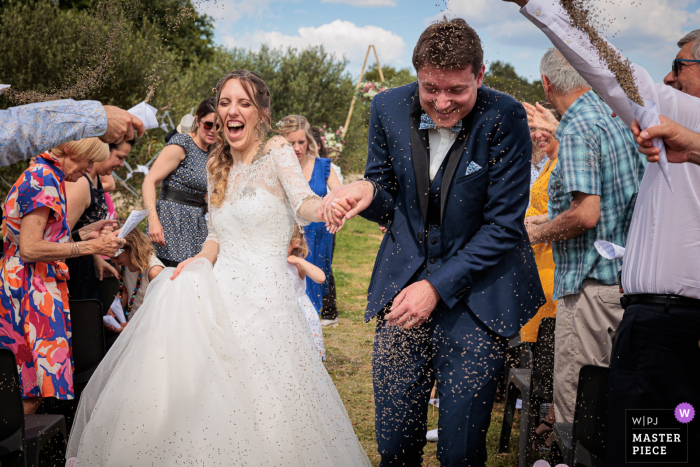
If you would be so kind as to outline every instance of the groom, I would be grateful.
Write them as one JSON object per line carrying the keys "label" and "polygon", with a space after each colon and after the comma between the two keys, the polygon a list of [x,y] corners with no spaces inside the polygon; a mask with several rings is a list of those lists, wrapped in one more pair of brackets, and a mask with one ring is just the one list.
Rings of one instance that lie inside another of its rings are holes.
{"label": "groom", "polygon": [[368,292],[367,320],[377,317],[373,362],[377,438],[382,466],[420,466],[426,439],[428,400],[436,379],[440,398],[438,460],[445,466],[483,466],[486,459],[486,434],[508,337],[514,336],[545,301],[530,245],[523,224],[529,196],[531,145],[524,107],[509,96],[481,86],[485,70],[479,35],[462,19],[443,20],[428,27],[420,37],[412,55],[419,82],[382,92],[373,99],[370,111],[368,156],[365,179],[334,190],[325,198],[323,208],[328,217],[338,208],[349,218],[358,214],[387,228],[375,264]]}

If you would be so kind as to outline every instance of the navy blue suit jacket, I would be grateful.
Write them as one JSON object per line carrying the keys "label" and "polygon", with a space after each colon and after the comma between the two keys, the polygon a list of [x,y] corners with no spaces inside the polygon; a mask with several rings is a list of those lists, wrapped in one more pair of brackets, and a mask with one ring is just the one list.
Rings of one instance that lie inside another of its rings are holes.
{"label": "navy blue suit jacket", "polygon": [[[483,86],[479,89],[474,109],[463,120],[464,127],[450,151],[443,176],[440,205],[442,253],[430,267],[429,280],[442,298],[438,307],[459,308],[468,307],[477,318],[497,334],[506,337],[514,336],[545,302],[533,254],[524,226],[524,217],[528,205],[531,156],[532,147],[524,107],[510,96]],[[426,240],[429,182],[428,130],[419,130],[421,110],[417,82],[380,93],[372,101],[370,112],[368,155],[365,178],[375,182],[376,194],[371,204],[361,215],[371,221],[388,225],[375,264],[368,292],[368,303],[365,319],[369,320],[385,307],[411,280],[426,260]],[[472,161],[482,169],[467,175],[467,168]]]}

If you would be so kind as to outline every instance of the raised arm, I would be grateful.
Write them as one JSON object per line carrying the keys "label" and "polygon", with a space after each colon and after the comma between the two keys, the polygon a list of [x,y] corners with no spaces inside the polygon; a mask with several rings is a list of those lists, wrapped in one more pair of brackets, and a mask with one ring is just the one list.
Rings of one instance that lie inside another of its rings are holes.
{"label": "raised arm", "polygon": [[0,166],[5,166],[37,155],[61,144],[90,137],[98,137],[105,142],[110,143],[121,142],[125,137],[132,140],[135,129],[140,136],[144,130],[143,123],[136,117],[117,107],[103,105],[96,101],[57,100],[14,107],[0,111]]}
{"label": "raised arm", "polygon": [[[572,26],[569,16],[557,0],[505,0],[518,4],[521,8],[520,12],[548,36],[553,44],[601,97],[620,117],[629,127],[632,123],[634,116],[628,104],[627,98],[614,76],[599,58],[587,36]],[[640,93],[645,101],[652,101],[659,105],[659,112],[692,129],[700,130],[700,100],[664,84],[655,84],[647,71],[641,66],[633,64],[633,69]],[[613,50],[620,53],[612,44],[608,43]]]}

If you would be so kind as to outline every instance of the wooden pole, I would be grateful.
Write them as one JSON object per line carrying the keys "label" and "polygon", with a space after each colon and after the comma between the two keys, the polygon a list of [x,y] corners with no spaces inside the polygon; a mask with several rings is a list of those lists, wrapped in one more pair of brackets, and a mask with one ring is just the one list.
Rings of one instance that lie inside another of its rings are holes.
{"label": "wooden pole", "polygon": [[345,139],[352,115],[354,107],[356,100],[356,94],[360,87],[364,73],[365,68],[370,51],[371,48],[373,48],[373,45],[369,45],[367,50],[358,80],[352,100],[348,115],[341,135],[343,139]]}
{"label": "wooden pole", "polygon": [[385,81],[380,63],[378,57],[377,50],[376,52],[376,47],[373,45],[371,45],[372,49],[373,49],[377,65],[380,79],[381,83]]}

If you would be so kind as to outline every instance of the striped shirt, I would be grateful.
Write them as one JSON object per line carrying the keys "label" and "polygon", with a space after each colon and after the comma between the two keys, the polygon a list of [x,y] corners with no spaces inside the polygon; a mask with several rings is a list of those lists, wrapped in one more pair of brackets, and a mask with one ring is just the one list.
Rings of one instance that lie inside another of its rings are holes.
{"label": "striped shirt", "polygon": [[594,279],[605,285],[615,285],[622,260],[609,261],[600,257],[594,246],[595,241],[604,240],[623,246],[625,245],[637,195],[647,162],[638,152],[630,131],[619,118],[611,118],[612,111],[592,90],[581,96],[568,108],[561,121],[555,136],[559,143],[559,162],[551,174],[548,192],[549,196],[548,215],[551,220],[570,208],[574,192],[600,196],[600,217],[596,227],[573,239],[553,243],[553,253],[555,264],[555,277],[553,300],[580,292],[583,279]]}

